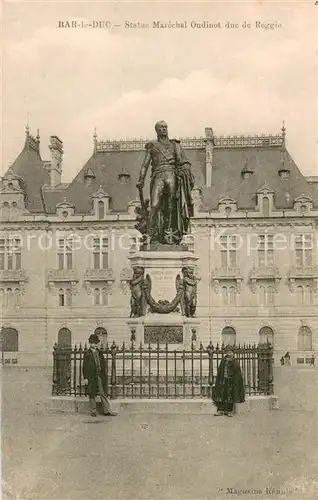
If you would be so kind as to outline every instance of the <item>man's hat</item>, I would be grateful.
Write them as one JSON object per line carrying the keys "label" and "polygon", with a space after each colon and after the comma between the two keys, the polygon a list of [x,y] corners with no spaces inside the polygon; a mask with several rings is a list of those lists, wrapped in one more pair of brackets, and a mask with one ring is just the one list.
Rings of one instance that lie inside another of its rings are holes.
{"label": "man's hat", "polygon": [[226,345],[224,350],[226,351],[224,352],[234,352],[234,350],[233,346],[228,344],[229,345]]}
{"label": "man's hat", "polygon": [[94,344],[98,344],[100,341],[100,339],[98,335],[96,334],[91,334],[88,340],[90,342],[88,343]]}

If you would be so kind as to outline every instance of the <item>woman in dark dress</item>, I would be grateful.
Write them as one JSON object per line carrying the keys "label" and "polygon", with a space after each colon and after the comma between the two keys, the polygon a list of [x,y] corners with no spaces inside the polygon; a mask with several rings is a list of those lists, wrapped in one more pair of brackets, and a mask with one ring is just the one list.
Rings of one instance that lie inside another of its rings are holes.
{"label": "woman in dark dress", "polygon": [[234,358],[234,354],[232,350],[228,349],[219,366],[217,374],[216,381],[212,396],[213,401],[217,408],[217,412],[214,416],[219,416],[223,415],[232,416],[235,408],[235,403],[243,403],[245,400],[245,394],[243,378],[239,364]]}

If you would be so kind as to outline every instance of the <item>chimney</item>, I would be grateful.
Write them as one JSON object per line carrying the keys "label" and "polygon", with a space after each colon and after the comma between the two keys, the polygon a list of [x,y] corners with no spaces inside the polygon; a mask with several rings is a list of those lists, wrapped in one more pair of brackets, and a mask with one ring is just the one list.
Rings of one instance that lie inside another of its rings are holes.
{"label": "chimney", "polygon": [[49,167],[50,183],[50,187],[54,187],[58,186],[61,182],[62,168],[63,152],[64,154],[63,148],[63,144],[61,140],[56,136],[50,136],[50,143],[49,147],[51,154],[51,163]]}
{"label": "chimney", "polygon": [[206,154],[206,187],[211,187],[212,183],[212,171],[213,155],[214,139],[213,132],[212,128],[205,128],[205,132]]}

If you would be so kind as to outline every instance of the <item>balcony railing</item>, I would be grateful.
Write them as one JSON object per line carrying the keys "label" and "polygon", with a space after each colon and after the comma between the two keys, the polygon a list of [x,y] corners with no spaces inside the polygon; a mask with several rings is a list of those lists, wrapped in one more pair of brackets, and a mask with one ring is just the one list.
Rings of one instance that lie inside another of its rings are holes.
{"label": "balcony railing", "polygon": [[309,279],[318,278],[318,266],[314,265],[310,265],[312,266],[293,266],[290,268],[289,277],[292,278],[298,278]]}
{"label": "balcony railing", "polygon": [[314,265],[309,266],[293,266],[290,268],[288,280],[289,284],[290,291],[293,292],[295,291],[295,286],[296,280],[307,279],[312,280],[313,286],[313,291],[316,292],[318,291],[318,266]]}
{"label": "balcony railing", "polygon": [[215,292],[219,294],[220,286],[220,282],[223,281],[231,280],[236,282],[237,292],[240,292],[241,283],[243,280],[243,276],[240,267],[236,266],[231,267],[223,267],[215,268],[212,273],[212,283],[214,287]]}
{"label": "balcony railing", "polygon": [[107,282],[111,282],[115,281],[113,270],[113,269],[109,268],[106,268],[102,269],[86,269],[84,280],[86,282],[90,282],[94,281],[95,282],[102,281]]}
{"label": "balcony railing", "polygon": [[77,276],[77,270],[75,269],[49,269],[48,272],[48,281],[49,283],[62,282],[78,282],[79,280]]}
{"label": "balcony railing", "polygon": [[274,284],[276,292],[278,292],[278,285],[281,279],[279,268],[276,266],[270,265],[272,266],[261,266],[253,268],[250,274],[250,278],[251,288],[254,294],[256,291],[256,285],[257,281],[262,280],[270,280]]}
{"label": "balcony railing", "polygon": [[26,273],[24,269],[9,269],[11,270],[5,269],[7,270],[0,270],[0,282],[15,282],[24,283],[28,281],[28,279]]}
{"label": "balcony railing", "polygon": [[250,277],[252,279],[280,279],[280,275],[279,268],[276,266],[270,265],[272,266],[264,266],[254,267],[251,272]]}
{"label": "balcony railing", "polygon": [[215,268],[213,272],[213,278],[218,280],[220,279],[224,280],[231,279],[242,279],[242,273],[240,267],[236,266],[234,267],[223,267]]}

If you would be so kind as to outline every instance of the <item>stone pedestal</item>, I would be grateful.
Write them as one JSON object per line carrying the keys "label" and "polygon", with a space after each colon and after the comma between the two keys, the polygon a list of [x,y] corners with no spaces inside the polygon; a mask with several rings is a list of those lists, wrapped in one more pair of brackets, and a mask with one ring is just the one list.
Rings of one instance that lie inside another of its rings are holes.
{"label": "stone pedestal", "polygon": [[187,348],[191,347],[192,340],[195,336],[194,344],[195,348],[199,346],[199,329],[200,321],[196,318],[188,318],[184,317],[179,314],[169,313],[171,314],[152,314],[139,318],[130,318],[127,323],[131,332],[134,332],[137,346],[141,343],[146,345],[151,344],[157,344],[159,338],[159,343],[173,345],[176,350]]}
{"label": "stone pedestal", "polygon": [[166,300],[171,301],[174,297],[176,293],[176,279],[178,274],[182,277],[181,270],[184,267],[191,267],[196,268],[198,259],[193,253],[185,251],[140,251],[129,257],[132,268],[139,266],[145,268],[145,275],[149,274],[152,284],[151,292],[154,299],[157,300]]}
{"label": "stone pedestal", "polygon": [[[182,268],[187,267],[193,268],[196,274],[198,258],[192,252],[186,251],[153,251],[139,251],[129,257],[132,269],[136,267],[142,267],[145,271],[145,276],[149,274],[151,281],[151,295],[155,301],[172,301],[176,295],[177,291],[177,277],[182,280]],[[196,339],[193,345],[197,345],[199,341],[199,325],[200,321],[194,317],[187,317],[182,315],[182,311],[179,305],[177,310],[168,314],[152,313],[148,310],[147,315],[136,318],[131,318],[127,321],[130,331],[135,334],[137,345],[141,342],[144,344],[157,344],[159,338],[160,345],[167,342],[174,345],[176,349],[181,348],[190,347],[193,339]]]}

